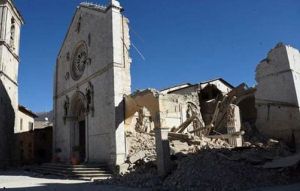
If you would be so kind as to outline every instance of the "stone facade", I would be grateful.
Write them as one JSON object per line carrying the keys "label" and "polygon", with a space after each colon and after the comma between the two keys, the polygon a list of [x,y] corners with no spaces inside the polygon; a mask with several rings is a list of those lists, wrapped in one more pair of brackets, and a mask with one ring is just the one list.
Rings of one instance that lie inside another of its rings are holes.
{"label": "stone facade", "polygon": [[14,159],[11,146],[12,146],[14,141],[13,136],[14,131],[17,130],[18,124],[18,77],[20,37],[20,30],[23,23],[23,19],[11,0],[0,0],[0,68],[0,127],[0,166],[5,166],[12,162]]}
{"label": "stone facade", "polygon": [[131,61],[129,54],[130,42],[129,35],[128,20],[122,14],[122,9],[118,1],[112,1],[110,5],[106,7],[89,3],[81,3],[78,7],[72,21],[58,56],[56,66],[54,94],[54,145],[53,150],[61,150],[59,157],[62,162],[69,162],[75,147],[79,147],[81,158],[81,162],[88,162],[92,163],[96,162],[106,163],[112,166],[123,163],[125,159],[124,115],[123,96],[130,93],[131,89],[130,67]]}
{"label": "stone facade", "polygon": [[259,65],[257,66],[256,71],[257,90],[255,94],[255,99],[257,111],[256,127],[262,132],[270,136],[283,139],[289,142],[294,142],[295,136],[299,134],[300,128],[300,112],[299,108],[300,94],[300,54],[298,50],[292,47],[280,43],[268,53],[267,58],[261,61]]}

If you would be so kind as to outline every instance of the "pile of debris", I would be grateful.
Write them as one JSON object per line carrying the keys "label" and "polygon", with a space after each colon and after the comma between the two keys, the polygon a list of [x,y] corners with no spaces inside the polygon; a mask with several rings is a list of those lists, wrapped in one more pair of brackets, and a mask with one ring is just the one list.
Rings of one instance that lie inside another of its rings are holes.
{"label": "pile of debris", "polygon": [[[154,162],[156,159],[155,138],[153,133],[143,133],[126,131],[126,140],[128,144],[128,154],[126,162],[120,166],[119,173],[122,175],[135,171],[136,166],[140,166],[145,164],[149,162]],[[194,153],[200,150],[205,149],[215,149],[228,148],[232,148],[226,141],[219,139],[213,139],[205,137],[204,136],[200,137],[189,134],[182,134],[170,133],[170,147],[171,155],[175,155],[179,153],[183,154]],[[184,140],[186,141],[180,141],[180,139]]]}
{"label": "pile of debris", "polygon": [[292,150],[280,141],[275,140],[262,136],[251,122],[244,122],[241,120],[240,111],[237,103],[246,96],[253,96],[254,89],[247,89],[243,83],[241,85],[224,95],[220,95],[212,99],[200,101],[204,109],[199,107],[188,107],[186,120],[177,127],[173,127],[168,133],[172,171],[164,178],[159,177],[156,162],[155,138],[150,126],[144,127],[144,123],[140,121],[134,132],[126,131],[126,137],[128,145],[128,157],[126,163],[120,166],[120,174],[116,175],[111,179],[101,182],[104,184],[125,185],[135,187],[147,187],[171,190],[246,190],[252,188],[282,184],[288,184],[300,181],[300,173],[297,168],[300,160],[300,155],[293,155]]}
{"label": "pile of debris", "polygon": [[156,159],[155,142],[155,138],[149,134],[145,133],[133,132],[128,131],[124,134],[126,135],[126,139],[128,150],[127,149],[128,154],[127,159],[125,163],[119,166],[119,173],[122,175],[129,173],[135,170],[135,167],[138,163],[140,166],[142,162],[144,164],[151,161],[155,161]]}
{"label": "pile of debris", "polygon": [[[300,181],[298,170],[283,168],[279,170],[275,169],[270,169],[264,168],[263,164],[273,158],[278,157],[275,153],[266,150],[262,148],[249,148],[244,150],[230,150],[226,149],[216,150],[204,150],[200,151],[195,154],[191,154],[176,161],[177,168],[163,181],[162,187],[172,190],[178,189],[179,190],[245,190],[253,188],[294,183]],[[290,175],[296,173],[292,176]]]}
{"label": "pile of debris", "polygon": [[[147,161],[147,156],[136,161],[132,168],[128,169],[127,173],[120,175],[116,175],[111,179],[101,182],[103,184],[124,185],[134,187],[145,187],[172,190],[246,190],[252,188],[268,186],[281,185],[294,183],[300,181],[300,171],[296,168],[300,158],[299,154],[291,158],[292,153],[286,145],[278,141],[271,139],[265,143],[247,145],[247,147],[233,148],[224,141],[216,139],[211,139],[203,138],[202,143],[203,147],[198,148],[200,145],[191,145],[175,140],[170,142],[173,170],[164,180],[157,175],[157,170],[156,163],[152,159]],[[147,137],[151,140],[153,141],[153,137],[148,134]],[[282,163],[279,162],[284,159],[289,160]],[[134,152],[139,153],[138,149]],[[131,163],[129,158],[128,163]]]}

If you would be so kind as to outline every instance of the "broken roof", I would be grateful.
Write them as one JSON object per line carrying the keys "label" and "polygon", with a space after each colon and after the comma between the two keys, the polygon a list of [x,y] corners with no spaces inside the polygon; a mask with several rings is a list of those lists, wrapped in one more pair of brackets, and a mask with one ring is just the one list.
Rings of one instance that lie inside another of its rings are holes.
{"label": "broken roof", "polygon": [[179,84],[163,89],[159,91],[162,93],[167,93],[178,90],[193,86],[195,86],[195,84],[187,83],[181,83],[183,84]]}
{"label": "broken roof", "polygon": [[200,86],[202,84],[208,84],[215,81],[220,81],[226,85],[231,88],[234,88],[234,86],[222,78],[215,78],[217,79],[213,79],[206,81],[200,82]]}
{"label": "broken roof", "polygon": [[168,88],[163,89],[159,92],[164,93],[169,93],[176,92],[176,91],[188,88],[193,87],[204,84],[208,84],[216,81],[220,81],[224,84],[232,89],[235,87],[228,82],[222,78],[215,78],[217,79],[213,79],[206,81],[201,82],[198,84],[184,83],[172,86]]}

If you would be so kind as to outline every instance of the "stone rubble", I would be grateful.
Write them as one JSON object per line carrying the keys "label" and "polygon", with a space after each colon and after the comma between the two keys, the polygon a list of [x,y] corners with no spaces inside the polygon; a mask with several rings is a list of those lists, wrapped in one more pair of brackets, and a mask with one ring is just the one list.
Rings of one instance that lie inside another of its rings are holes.
{"label": "stone rubble", "polygon": [[[218,139],[212,139],[204,137],[196,137],[201,141],[201,145],[193,145],[177,140],[170,141],[171,155],[173,170],[164,180],[157,175],[157,169],[155,161],[155,155],[154,138],[151,134],[126,132],[127,139],[131,139],[127,163],[124,164],[128,169],[122,173],[102,182],[97,182],[100,184],[105,184],[124,185],[134,187],[147,187],[158,190],[214,190],[218,191],[227,190],[245,190],[258,187],[284,184],[288,184],[300,181],[300,174],[296,167],[292,167],[276,169],[264,169],[263,165],[268,162],[278,158],[292,155],[292,153],[286,145],[279,141],[269,139],[264,142],[246,142],[246,146],[242,147],[232,148],[226,141]],[[131,161],[130,157],[140,156],[141,151],[146,155],[138,160]]]}

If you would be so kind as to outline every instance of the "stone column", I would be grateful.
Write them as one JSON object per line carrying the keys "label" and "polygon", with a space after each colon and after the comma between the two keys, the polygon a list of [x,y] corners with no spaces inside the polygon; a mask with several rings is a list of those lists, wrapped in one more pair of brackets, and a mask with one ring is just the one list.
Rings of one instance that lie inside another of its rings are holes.
{"label": "stone column", "polygon": [[170,154],[170,150],[168,136],[169,128],[155,128],[155,138],[156,144],[157,162],[157,167],[159,176],[164,177],[170,172],[171,168]]}
{"label": "stone column", "polygon": [[[227,112],[227,133],[229,134],[239,132],[241,131],[241,126],[240,111],[238,106],[233,104],[230,104],[230,105]],[[234,136],[236,137],[229,138],[229,144],[236,147],[241,147],[242,145],[242,136],[240,135],[238,136]]]}

